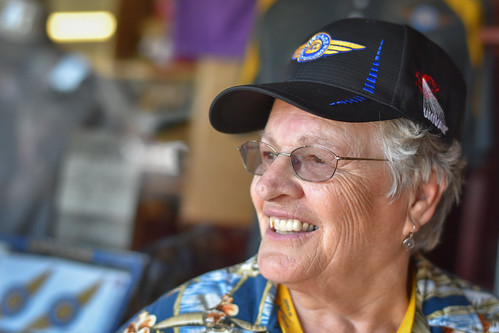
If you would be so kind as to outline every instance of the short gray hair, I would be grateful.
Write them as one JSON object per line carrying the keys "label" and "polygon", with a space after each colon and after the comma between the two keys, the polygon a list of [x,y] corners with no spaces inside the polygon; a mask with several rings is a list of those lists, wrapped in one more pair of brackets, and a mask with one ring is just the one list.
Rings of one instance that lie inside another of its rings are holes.
{"label": "short gray hair", "polygon": [[395,200],[405,190],[417,190],[418,186],[428,181],[433,168],[436,173],[439,183],[445,180],[446,188],[431,220],[420,228],[415,235],[415,246],[413,251],[422,250],[427,251],[431,250],[438,244],[443,228],[444,220],[454,205],[459,202],[462,187],[464,180],[464,170],[466,163],[462,155],[461,145],[456,140],[450,145],[441,140],[439,136],[431,133],[420,125],[410,120],[401,118],[387,121],[374,122],[379,126],[380,139],[383,146],[385,157],[388,161],[393,181],[392,186],[387,196]]}

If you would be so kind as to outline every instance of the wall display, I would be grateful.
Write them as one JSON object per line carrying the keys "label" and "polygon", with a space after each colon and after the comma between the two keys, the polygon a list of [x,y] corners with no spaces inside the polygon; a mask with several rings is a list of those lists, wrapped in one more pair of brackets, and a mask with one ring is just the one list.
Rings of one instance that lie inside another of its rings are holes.
{"label": "wall display", "polygon": [[113,252],[64,246],[48,241],[32,241],[0,235],[0,277],[0,332],[110,332],[118,325],[133,290],[141,274],[145,260],[144,256],[127,252]]}

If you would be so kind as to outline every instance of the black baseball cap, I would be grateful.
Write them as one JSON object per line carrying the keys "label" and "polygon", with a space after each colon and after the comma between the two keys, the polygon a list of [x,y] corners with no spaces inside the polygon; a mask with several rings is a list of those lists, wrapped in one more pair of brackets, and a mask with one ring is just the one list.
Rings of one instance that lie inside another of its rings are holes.
{"label": "black baseball cap", "polygon": [[452,60],[440,47],[423,35],[409,26],[368,19],[351,18],[333,22],[310,36],[305,43],[297,47],[286,69],[285,79],[280,82],[235,86],[222,91],[212,102],[209,115],[212,126],[219,131],[227,133],[241,133],[264,129],[273,103],[277,98],[313,114],[329,119],[348,122],[366,122],[406,118],[423,125],[449,142],[459,137],[464,116],[466,92],[464,79]]}

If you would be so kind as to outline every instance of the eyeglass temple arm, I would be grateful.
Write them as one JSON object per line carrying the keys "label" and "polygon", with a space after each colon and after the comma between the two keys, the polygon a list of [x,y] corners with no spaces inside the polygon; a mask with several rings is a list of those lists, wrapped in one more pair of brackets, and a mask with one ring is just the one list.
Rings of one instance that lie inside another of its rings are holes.
{"label": "eyeglass temple arm", "polygon": [[373,161],[388,161],[387,159],[369,158],[364,158],[348,157],[344,157],[338,156],[337,158],[338,162],[340,160],[356,160]]}

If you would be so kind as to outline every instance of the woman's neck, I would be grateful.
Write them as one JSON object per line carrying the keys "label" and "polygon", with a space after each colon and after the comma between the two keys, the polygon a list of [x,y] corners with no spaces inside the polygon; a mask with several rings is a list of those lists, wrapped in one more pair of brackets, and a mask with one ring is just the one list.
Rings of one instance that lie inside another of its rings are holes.
{"label": "woman's neck", "polygon": [[343,283],[337,283],[334,279],[330,279],[328,283],[322,284],[316,283],[302,284],[298,286],[289,286],[290,293],[304,332],[330,332],[333,327],[335,332],[395,332],[402,321],[408,305],[410,295],[408,289],[409,279],[408,268],[409,264],[408,259],[404,264],[400,262],[368,276],[352,276],[347,279],[342,279]]}

